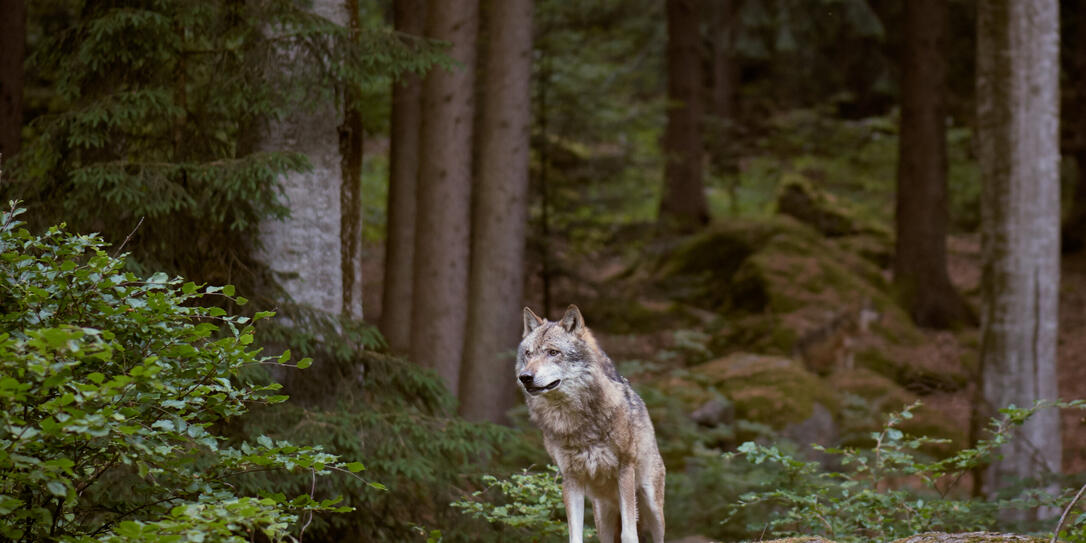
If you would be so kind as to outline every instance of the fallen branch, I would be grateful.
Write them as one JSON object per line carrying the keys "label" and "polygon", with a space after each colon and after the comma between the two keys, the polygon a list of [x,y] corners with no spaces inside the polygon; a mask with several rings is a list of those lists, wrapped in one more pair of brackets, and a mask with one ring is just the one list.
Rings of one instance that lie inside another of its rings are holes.
{"label": "fallen branch", "polygon": [[1086,484],[1084,484],[1064,510],[1059,520],[1050,543],[1056,543],[1060,532],[1065,522],[1068,515],[1078,501],[1086,491]]}

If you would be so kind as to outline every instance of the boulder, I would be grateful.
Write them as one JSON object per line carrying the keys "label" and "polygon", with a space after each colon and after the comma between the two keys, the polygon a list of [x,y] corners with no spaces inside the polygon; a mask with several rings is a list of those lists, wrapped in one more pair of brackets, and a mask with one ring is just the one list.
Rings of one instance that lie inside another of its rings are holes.
{"label": "boulder", "polygon": [[[884,270],[843,242],[827,239],[815,230],[789,217],[777,216],[769,219],[717,222],[703,232],[686,239],[656,260],[652,282],[656,295],[721,315],[720,321],[699,320],[714,327],[709,347],[717,356],[740,351],[799,357],[813,372],[828,373],[837,368],[866,367],[915,391],[960,389],[970,380],[962,355],[934,345],[929,336],[917,328],[889,294],[891,288]],[[823,341],[829,348],[814,350],[832,355],[815,361],[803,356],[801,347]],[[850,242],[886,247],[875,233],[849,235]],[[869,309],[876,315],[862,331],[853,325]]]}
{"label": "boulder", "polygon": [[1022,535],[985,532],[955,533],[929,532],[895,540],[891,543],[1047,543],[1049,539],[1041,537]]}
{"label": "boulder", "polygon": [[811,179],[796,173],[787,173],[781,177],[777,201],[777,208],[779,213],[790,216],[814,228],[827,237],[834,237],[864,233],[878,233],[885,234],[885,228],[859,217],[860,213],[846,201],[838,198],[834,195],[817,187]]}
{"label": "boulder", "polygon": [[673,377],[663,384],[669,395],[679,399],[693,411],[704,407],[719,394],[728,399],[734,406],[736,418],[760,422],[778,429],[807,420],[814,415],[817,404],[834,413],[838,406],[838,399],[820,378],[790,358],[742,353],[734,353],[728,356],[689,368],[679,376]]}

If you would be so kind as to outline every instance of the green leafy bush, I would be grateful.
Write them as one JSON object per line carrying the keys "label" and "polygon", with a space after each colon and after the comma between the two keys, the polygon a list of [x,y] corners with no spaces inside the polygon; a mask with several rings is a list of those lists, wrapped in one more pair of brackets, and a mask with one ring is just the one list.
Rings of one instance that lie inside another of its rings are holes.
{"label": "green leafy bush", "polygon": [[[551,465],[546,472],[531,472],[527,470],[504,479],[489,475],[482,476],[487,488],[472,493],[473,499],[465,499],[452,503],[453,506],[474,517],[509,527],[522,535],[531,534],[532,541],[562,541],[567,535],[567,530],[558,467]],[[496,489],[502,497],[499,504],[481,499]],[[586,528],[585,540],[594,537],[594,530]],[[591,526],[591,520],[586,520],[586,526]]]}
{"label": "green leafy bush", "polygon": [[262,364],[307,366],[307,358],[290,365],[288,352],[277,358],[264,357],[253,347],[255,321],[272,315],[266,312],[250,317],[228,315],[221,307],[198,307],[199,299],[216,295],[244,304],[232,286],[205,287],[160,273],[144,279],[123,271],[124,259],[109,256],[98,236],[68,234],[59,226],[35,236],[14,219],[23,210],[13,208],[0,216],[0,502],[0,536],[11,539],[77,541],[104,540],[244,540],[258,533],[271,540],[284,540],[316,511],[345,511],[334,499],[319,499],[312,489],[291,499],[282,494],[238,495],[236,481],[247,472],[275,470],[303,472],[312,479],[336,471],[352,475],[364,468],[360,462],[346,463],[318,448],[297,446],[260,435],[254,442],[231,443],[219,433],[223,423],[246,412],[251,405],[283,403],[278,384],[253,384],[242,371]]}
{"label": "green leafy bush", "polygon": [[[1040,488],[1024,489],[1014,497],[985,501],[963,497],[955,488],[965,474],[989,461],[999,448],[1010,440],[1012,431],[1040,409],[1053,407],[1084,408],[1086,403],[1080,400],[1072,402],[1039,402],[1031,408],[1009,407],[1001,410],[1002,416],[992,419],[989,425],[990,437],[945,459],[928,462],[917,452],[922,446],[943,441],[931,438],[908,436],[897,427],[911,416],[918,402],[890,415],[883,429],[873,434],[874,445],[870,450],[815,448],[839,459],[841,471],[826,471],[820,463],[800,460],[775,447],[748,441],[724,457],[731,459],[740,456],[755,465],[768,464],[777,466],[776,475],[761,490],[744,494],[735,508],[736,512],[755,507],[772,506],[769,521],[749,526],[749,530],[778,535],[820,535],[842,542],[886,541],[926,531],[973,531],[998,527],[998,511],[1067,504],[1068,492],[1052,495]],[[1067,536],[1081,530],[1081,523],[1068,528]],[[1080,542],[1081,534],[1068,539]]]}
{"label": "green leafy bush", "polygon": [[[496,528],[463,515],[448,504],[469,488],[478,488],[481,472],[507,473],[510,465],[526,465],[513,457],[523,437],[500,425],[467,422],[456,416],[456,402],[435,373],[403,359],[373,352],[359,351],[342,360],[315,351],[316,363],[304,376],[324,376],[311,383],[290,383],[291,402],[254,409],[246,419],[243,434],[275,437],[322,445],[326,450],[349,458],[365,458],[367,476],[388,486],[386,492],[372,492],[362,480],[334,477],[320,484],[325,492],[344,497],[344,505],[356,507],[354,512],[315,518],[306,536],[321,541],[406,542],[417,537],[417,525],[440,528],[445,541],[481,542],[499,540]],[[245,482],[251,490],[274,488],[297,493],[308,493],[313,481],[304,473],[288,475],[256,474]],[[325,399],[313,397],[319,387]],[[325,343],[337,341],[326,336]]]}

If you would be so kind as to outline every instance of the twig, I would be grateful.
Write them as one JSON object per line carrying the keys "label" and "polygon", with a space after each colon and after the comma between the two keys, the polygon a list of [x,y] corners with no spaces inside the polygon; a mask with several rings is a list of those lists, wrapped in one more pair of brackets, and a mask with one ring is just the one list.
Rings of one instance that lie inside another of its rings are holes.
{"label": "twig", "polygon": [[142,224],[145,217],[141,217],[134,229],[127,236],[114,253],[113,258],[117,258],[125,246],[138,229]]}
{"label": "twig", "polygon": [[[303,539],[305,531],[311,523],[313,519],[313,511],[311,508],[308,513],[308,518],[306,522],[302,527],[299,533],[298,541],[301,543]],[[315,500],[316,472],[316,469],[311,469],[312,476],[312,480],[310,496],[310,500]]]}
{"label": "twig", "polygon": [[1086,484],[1084,484],[1064,510],[1059,520],[1050,543],[1056,543],[1060,532],[1065,522],[1068,515],[1078,501],[1086,491]]}

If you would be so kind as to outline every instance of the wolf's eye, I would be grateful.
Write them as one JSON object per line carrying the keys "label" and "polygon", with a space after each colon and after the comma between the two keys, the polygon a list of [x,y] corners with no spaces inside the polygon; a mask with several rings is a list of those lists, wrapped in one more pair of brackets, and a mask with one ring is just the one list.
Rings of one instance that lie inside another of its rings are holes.
{"label": "wolf's eye", "polygon": [[554,357],[559,355],[561,352],[555,349],[549,349],[546,351],[546,355]]}

